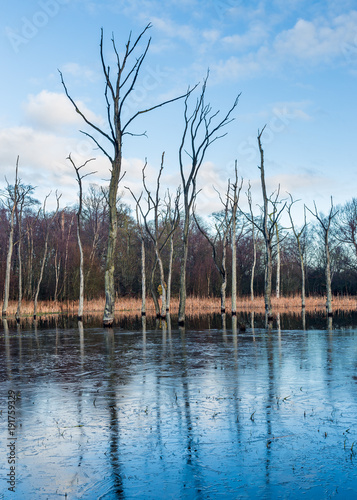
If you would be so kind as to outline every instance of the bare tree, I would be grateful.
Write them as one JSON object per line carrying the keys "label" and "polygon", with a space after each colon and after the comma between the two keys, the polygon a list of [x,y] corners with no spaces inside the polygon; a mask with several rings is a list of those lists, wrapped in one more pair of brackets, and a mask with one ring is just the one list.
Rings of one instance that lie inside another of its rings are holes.
{"label": "bare tree", "polygon": [[280,242],[281,244],[280,235],[280,229],[278,223],[275,224],[276,246],[276,298],[279,299],[280,297],[280,292],[281,272],[281,251]]}
{"label": "bare tree", "polygon": [[251,270],[250,288],[250,292],[251,300],[254,301],[254,285],[255,271],[257,259],[257,245],[255,231],[255,224],[252,205],[251,185],[249,181],[247,196],[249,206],[250,214],[251,226],[252,236],[253,254],[253,258]]}
{"label": "bare tree", "polygon": [[[210,104],[205,104],[205,97],[208,73],[202,87],[201,93],[191,114],[188,109],[188,102],[189,96],[186,97],[184,109],[184,129],[181,142],[179,149],[179,162],[182,186],[184,215],[182,236],[183,242],[180,276],[180,294],[178,320],[179,325],[183,326],[185,322],[186,310],[186,275],[188,251],[189,230],[192,210],[197,194],[197,176],[205,157],[208,147],[218,139],[227,134],[217,135],[219,131],[234,119],[229,118],[239,102],[239,94],[236,98],[232,106],[221,120],[217,119],[215,125],[214,122],[218,115],[219,111],[213,113]],[[187,155],[190,159],[190,165],[186,173],[184,155]]]}
{"label": "bare tree", "polygon": [[321,229],[324,242],[325,258],[325,268],[326,290],[326,311],[328,317],[332,317],[332,299],[331,276],[331,269],[330,246],[329,235],[333,219],[337,215],[338,211],[334,209],[332,195],[331,198],[331,205],[329,213],[326,217],[318,213],[317,207],[314,201],[314,212],[307,207],[306,207],[309,211],[317,220],[320,224]]}
{"label": "bare tree", "polygon": [[[237,159],[235,162],[235,180],[231,187],[231,193],[227,193],[230,200],[230,207],[232,218],[231,226],[231,230],[232,238],[231,236],[232,252],[232,315],[236,315],[237,311],[237,236],[236,232],[237,228],[237,217],[239,198],[243,183],[243,178],[238,185],[238,178]],[[243,226],[241,233],[242,235]]]}
{"label": "bare tree", "polygon": [[276,227],[286,204],[285,202],[279,210],[279,205],[281,202],[279,199],[280,186],[274,195],[274,193],[268,197],[266,188],[264,160],[264,153],[261,141],[262,135],[266,126],[261,130],[258,134],[257,138],[260,155],[260,166],[259,166],[261,177],[261,184],[263,199],[263,207],[261,207],[262,215],[261,225],[253,218],[253,214],[245,214],[249,221],[254,224],[257,229],[262,232],[265,243],[265,267],[264,290],[265,314],[265,322],[267,327],[273,320],[271,298],[272,290],[273,249],[273,241],[276,234]]}
{"label": "bare tree", "polygon": [[141,248],[141,270],[142,298],[142,302],[141,315],[144,316],[146,315],[146,260],[145,239],[145,235],[144,230],[141,223],[140,224],[139,207],[137,203],[136,208],[136,215],[138,228],[140,236]]}
{"label": "bare tree", "polygon": [[79,296],[78,317],[78,321],[83,321],[84,294],[84,263],[83,250],[81,238],[82,214],[83,197],[83,193],[82,180],[86,177],[95,173],[96,172],[90,172],[81,176],[80,170],[86,166],[90,161],[94,161],[96,159],[92,158],[86,161],[81,165],[78,168],[69,153],[68,159],[72,165],[76,173],[77,180],[79,188],[78,208],[77,213],[77,239],[80,256],[80,279]]}
{"label": "bare tree", "polygon": [[355,255],[357,258],[357,198],[353,198],[352,200],[348,202],[339,210],[337,220],[335,220],[335,234],[337,239],[341,242],[346,243],[352,246],[354,250]]}
{"label": "bare tree", "polygon": [[10,284],[11,263],[13,250],[14,230],[14,221],[16,208],[18,201],[18,186],[19,182],[18,177],[18,173],[19,155],[16,162],[15,178],[15,182],[13,190],[13,198],[11,201],[11,191],[9,183],[7,181],[8,189],[8,197],[10,213],[10,227],[8,243],[8,248],[6,262],[5,280],[4,287],[4,297],[2,311],[2,317],[6,317],[9,298]]}
{"label": "bare tree", "polygon": [[177,228],[178,228],[180,216],[179,205],[179,201],[181,193],[180,188],[176,191],[176,196],[174,201],[174,205],[172,205],[172,196],[168,190],[167,191],[165,199],[166,207],[166,221],[167,231],[169,235],[169,259],[167,279],[167,286],[166,309],[168,314],[170,310],[171,294],[172,276],[173,268],[174,246],[174,235]]}
{"label": "bare tree", "polygon": [[229,209],[230,201],[230,194],[231,186],[229,180],[225,200],[222,199],[219,193],[219,197],[224,207],[222,213],[214,214],[215,218],[215,234],[212,239],[203,229],[196,216],[193,210],[193,215],[198,228],[208,241],[212,249],[213,259],[221,278],[221,287],[220,291],[221,301],[221,314],[226,313],[226,292],[227,282],[226,259],[229,236],[232,220],[232,215]]}
{"label": "bare tree", "polygon": [[42,211],[43,213],[44,235],[44,248],[41,263],[39,275],[33,301],[34,301],[34,310],[33,317],[36,321],[37,315],[37,310],[38,298],[43,277],[44,269],[46,261],[48,250],[48,242],[49,238],[50,228],[58,212],[59,208],[59,203],[61,196],[56,193],[56,199],[57,205],[56,209],[53,213],[51,218],[47,218],[46,213],[46,206],[47,200],[50,195],[49,193],[45,198]]}
{"label": "bare tree", "polygon": [[[146,200],[147,204],[146,211],[142,208],[141,197],[137,198],[129,188],[143,219],[146,231],[150,238],[153,244],[157,263],[159,267],[161,299],[162,303],[161,308],[161,317],[165,319],[166,313],[166,298],[167,286],[165,278],[164,266],[162,256],[162,251],[179,224],[179,203],[180,193],[178,190],[175,202],[175,209],[173,219],[171,219],[171,227],[167,233],[167,219],[173,216],[166,211],[162,218],[162,224],[160,224],[161,198],[160,200],[160,181],[164,165],[164,153],[162,153],[161,165],[157,179],[156,191],[153,197],[147,185],[145,172],[147,165],[147,160],[142,170],[143,186],[147,197]],[[149,225],[149,217],[153,211],[153,225]]]}
{"label": "bare tree", "polygon": [[109,66],[105,63],[103,44],[103,30],[101,31],[100,56],[105,82],[105,98],[109,131],[107,132],[88,119],[86,115],[82,112],[69,94],[61,72],[61,80],[66,94],[69,99],[86,124],[90,126],[99,136],[99,140],[93,135],[83,131],[83,133],[90,138],[108,159],[111,166],[111,173],[108,196],[109,206],[109,229],[105,275],[105,295],[106,299],[103,320],[104,326],[111,326],[114,320],[115,294],[114,274],[115,268],[115,251],[117,239],[117,196],[119,183],[123,175],[122,170],[122,144],[124,135],[146,135],[130,133],[130,127],[135,119],[141,115],[158,108],[168,103],[176,101],[187,96],[187,92],[180,96],[160,103],[149,108],[139,110],[126,119],[124,114],[129,97],[133,92],[144,60],[150,47],[151,37],[148,41],[142,53],[134,59],[134,52],[144,35],[151,26],[149,23],[133,42],[130,34],[125,47],[124,55],[120,57],[113,35],[112,44],[116,62],[116,78],[112,80]]}
{"label": "bare tree", "polygon": [[[7,186],[3,194],[7,200],[7,206],[10,214],[9,221],[10,228],[9,232],[8,249],[6,261],[4,296],[2,315],[6,318],[9,297],[10,285],[11,264],[13,249],[15,246],[17,249],[18,279],[18,300],[17,309],[15,315],[17,321],[19,321],[21,313],[22,298],[23,294],[22,257],[23,230],[22,225],[23,213],[25,209],[39,202],[31,197],[35,189],[34,186],[22,184],[18,174],[19,162],[19,157],[17,157],[15,172],[15,182],[13,186],[9,184],[6,179]],[[16,235],[15,232],[15,221],[16,223]]]}
{"label": "bare tree", "polygon": [[301,276],[301,303],[302,309],[305,309],[305,280],[306,282],[305,273],[305,261],[304,257],[305,251],[303,239],[306,234],[307,223],[306,220],[306,207],[304,207],[304,222],[299,231],[294,224],[292,213],[292,209],[293,205],[297,200],[294,201],[291,194],[289,194],[291,201],[287,208],[291,224],[291,228],[296,240],[300,260]]}
{"label": "bare tree", "polygon": [[23,281],[22,272],[22,241],[23,243],[22,225],[23,213],[26,207],[40,203],[31,197],[31,195],[35,188],[30,185],[24,185],[19,182],[18,189],[18,201],[15,212],[18,236],[17,241],[15,244],[17,246],[18,266],[18,302],[17,309],[15,315],[17,322],[19,322],[21,313],[23,290],[22,279]]}
{"label": "bare tree", "polygon": [[85,282],[88,286],[90,276],[94,263],[95,257],[97,256],[102,243],[105,239],[106,235],[105,231],[106,225],[107,215],[106,190],[102,187],[100,188],[94,184],[90,184],[87,194],[83,199],[83,211],[82,216],[86,225],[87,232],[91,240],[91,248],[88,261],[89,263],[85,278]]}

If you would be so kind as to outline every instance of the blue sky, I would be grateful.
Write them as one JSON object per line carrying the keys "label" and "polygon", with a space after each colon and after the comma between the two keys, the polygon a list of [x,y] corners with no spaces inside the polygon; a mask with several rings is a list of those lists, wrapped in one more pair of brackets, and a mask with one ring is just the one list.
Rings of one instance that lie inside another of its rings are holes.
{"label": "blue sky", "polygon": [[[198,209],[204,214],[220,208],[214,186],[222,192],[234,171],[234,160],[238,159],[239,173],[244,179],[244,192],[250,179],[253,189],[253,204],[261,203],[256,132],[267,124],[262,140],[265,153],[268,189],[272,192],[279,186],[283,197],[288,190],[301,203],[294,210],[302,212],[303,202],[312,207],[314,199],[320,211],[328,211],[331,195],[336,205],[356,196],[357,166],[355,151],[356,122],[357,38],[357,1],[333,1],[277,0],[273,1],[193,0],[150,1],[146,0],[44,0],[40,1],[18,0],[3,7],[0,23],[1,43],[0,170],[2,187],[5,174],[9,181],[13,180],[16,157],[20,155],[20,174],[23,181],[37,186],[36,195],[41,201],[49,191],[57,189],[62,193],[62,206],[76,203],[77,187],[74,172],[66,158],[70,152],[77,163],[96,157],[90,168],[98,173],[85,181],[104,184],[109,177],[109,162],[78,129],[87,130],[63,93],[58,70],[62,72],[70,94],[96,123],[105,126],[104,86],[99,54],[100,28],[104,29],[105,54],[107,63],[115,67],[110,39],[113,32],[118,49],[122,51],[131,29],[134,39],[150,21],[152,26],[136,54],[140,54],[149,35],[152,42],[128,112],[134,112],[185,92],[188,86],[201,82],[210,68],[207,96],[214,110],[227,111],[238,93],[242,93],[232,123],[226,128],[227,136],[213,144],[200,173]],[[147,156],[149,179],[155,180],[162,152],[167,154],[163,186],[174,190],[179,185],[178,148],[183,128],[183,102],[176,102],[147,115],[135,122],[134,132],[147,131],[147,137],[126,137],[124,144],[124,168],[127,172],[121,186],[129,186],[138,194],[141,190],[141,168]]]}

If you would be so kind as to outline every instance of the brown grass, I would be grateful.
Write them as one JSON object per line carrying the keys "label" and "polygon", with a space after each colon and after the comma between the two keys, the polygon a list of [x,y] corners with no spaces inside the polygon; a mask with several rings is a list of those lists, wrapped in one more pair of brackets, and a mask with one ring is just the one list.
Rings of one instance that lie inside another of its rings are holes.
{"label": "brown grass", "polygon": [[[186,311],[188,315],[195,315],[205,313],[220,313],[220,298],[203,298],[190,296],[187,300]],[[55,302],[51,301],[39,301],[37,312],[38,316],[50,314],[77,314],[78,306],[78,301]],[[299,312],[301,309],[301,301],[300,296],[292,296],[290,297],[272,298],[272,303],[274,312]],[[117,299],[115,308],[116,314],[121,315],[141,314],[141,299],[121,297]],[[264,296],[258,296],[253,301],[248,297],[237,298],[237,310],[243,312],[264,312]],[[334,311],[344,310],[345,311],[352,311],[357,310],[357,297],[353,296],[339,296],[333,298],[332,306]],[[306,297],[306,312],[322,311],[325,310],[326,299],[323,296],[319,297]],[[84,313],[102,313],[104,309],[105,300],[103,298],[84,302]],[[22,305],[22,316],[32,316],[33,312],[33,303],[24,301]],[[17,301],[10,301],[7,312],[8,317],[15,316],[17,305]],[[147,303],[146,311],[148,315],[154,315],[155,311],[153,301],[148,298]],[[171,302],[171,311],[173,314],[177,313],[179,302],[178,298],[173,298]],[[226,304],[226,310],[228,314],[231,310],[231,301],[228,297]]]}

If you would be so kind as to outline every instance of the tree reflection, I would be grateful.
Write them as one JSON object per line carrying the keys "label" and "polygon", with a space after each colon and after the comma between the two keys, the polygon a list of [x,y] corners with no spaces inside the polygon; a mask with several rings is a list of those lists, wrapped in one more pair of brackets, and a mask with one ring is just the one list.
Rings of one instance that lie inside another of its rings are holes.
{"label": "tree reflection", "polygon": [[120,425],[117,404],[116,392],[118,379],[115,367],[115,340],[113,328],[106,328],[104,333],[106,341],[106,345],[108,354],[107,375],[107,390],[106,403],[108,408],[109,418],[109,427],[110,431],[109,440],[109,460],[111,468],[111,473],[112,485],[110,492],[115,494],[115,498],[120,499],[125,498],[121,469],[120,454]]}

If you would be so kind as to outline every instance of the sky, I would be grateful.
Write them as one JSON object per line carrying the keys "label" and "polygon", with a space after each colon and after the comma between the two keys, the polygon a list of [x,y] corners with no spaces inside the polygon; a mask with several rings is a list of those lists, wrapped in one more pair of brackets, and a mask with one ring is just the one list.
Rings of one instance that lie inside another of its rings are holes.
{"label": "sky", "polygon": [[[268,193],[279,191],[283,200],[289,193],[298,201],[292,213],[301,223],[304,204],[313,209],[314,201],[319,211],[328,212],[332,197],[334,205],[343,204],[357,194],[357,162],[355,152],[357,105],[356,93],[357,73],[357,1],[253,0],[152,0],[18,0],[4,4],[0,21],[0,60],[2,77],[0,81],[0,188],[14,181],[16,159],[19,155],[19,174],[23,183],[36,186],[35,196],[41,201],[51,192],[48,207],[55,208],[55,190],[62,194],[61,207],[73,207],[77,201],[78,189],[74,170],[67,158],[70,153],[78,166],[95,157],[82,173],[97,172],[84,179],[84,190],[92,183],[108,184],[110,163],[89,138],[79,131],[91,132],[65,95],[58,69],[62,72],[69,93],[89,119],[102,128],[106,127],[105,87],[99,49],[101,27],[104,34],[104,56],[112,75],[116,75],[115,59],[111,42],[112,36],[121,55],[130,33],[133,41],[151,23],[133,57],[140,57],[150,36],[151,43],[126,111],[126,116],[185,93],[189,87],[200,84],[188,103],[191,110],[209,68],[206,100],[220,116],[224,115],[239,94],[239,102],[231,117],[235,119],[224,128],[227,135],[211,144],[198,177],[197,212],[206,215],[221,208],[217,191],[224,194],[229,179],[233,179],[235,159],[243,182],[241,194],[242,209],[247,208],[246,192],[250,181],[255,211],[262,204],[261,195],[257,133],[266,125],[262,138]],[[126,186],[138,195],[142,191],[141,169],[147,158],[147,183],[154,189],[162,155],[165,151],[165,164],[161,186],[173,193],[180,183],[178,152],[184,125],[184,103],[182,99],[140,117],[132,125],[131,132],[139,136],[125,136],[123,146],[123,168],[126,173],[119,186],[123,201],[133,203]]]}

